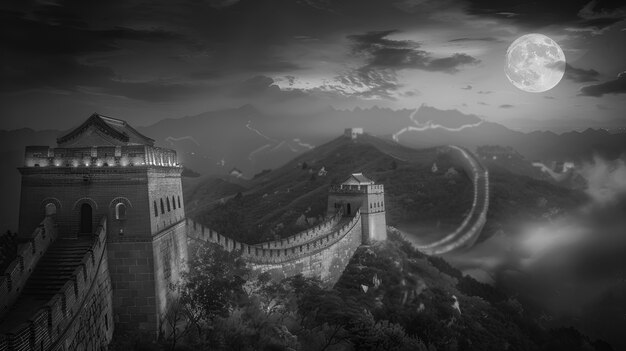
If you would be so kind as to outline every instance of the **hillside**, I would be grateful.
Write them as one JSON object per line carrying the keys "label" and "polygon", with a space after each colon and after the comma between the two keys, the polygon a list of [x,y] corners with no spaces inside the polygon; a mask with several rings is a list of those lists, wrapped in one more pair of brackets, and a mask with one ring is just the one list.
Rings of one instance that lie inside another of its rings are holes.
{"label": "hillside", "polygon": [[[326,214],[328,185],[338,184],[354,172],[361,172],[385,186],[388,224],[401,225],[406,222],[419,221],[427,222],[438,217],[440,230],[459,224],[471,206],[472,196],[472,184],[463,171],[461,161],[441,149],[414,150],[395,143],[365,135],[355,141],[342,137],[320,146],[296,158],[280,168],[264,174],[251,181],[249,190],[238,194],[222,204],[218,203],[210,209],[204,209],[196,215],[199,221],[217,231],[246,242],[252,243],[291,235],[307,227],[295,224],[299,218],[304,217],[308,225],[313,225]],[[188,205],[188,210],[193,211],[195,207],[205,206],[203,200],[193,205]],[[459,174],[445,176],[446,171],[453,167]],[[437,171],[433,174],[432,165],[437,164]],[[214,202],[208,198],[205,202]]]}
{"label": "hillside", "polygon": [[[183,329],[177,339],[162,340],[169,346],[177,345],[178,349],[245,350],[252,344],[255,350],[331,350],[492,351],[510,350],[519,351],[543,350],[558,351],[609,351],[614,349],[604,341],[589,337],[572,328],[550,328],[543,323],[551,316],[544,311],[498,289],[481,283],[453,268],[442,259],[425,255],[416,250],[393,228],[388,233],[388,240],[359,248],[334,287],[324,287],[319,280],[300,275],[273,282],[266,273],[254,275],[243,265],[237,253],[226,252],[217,244],[207,243],[200,248],[190,262],[191,272],[183,286],[182,307],[207,312],[198,316],[202,321],[209,319],[208,323],[196,323],[193,328]],[[133,335],[126,335],[114,343],[112,350],[125,350],[137,344]]]}

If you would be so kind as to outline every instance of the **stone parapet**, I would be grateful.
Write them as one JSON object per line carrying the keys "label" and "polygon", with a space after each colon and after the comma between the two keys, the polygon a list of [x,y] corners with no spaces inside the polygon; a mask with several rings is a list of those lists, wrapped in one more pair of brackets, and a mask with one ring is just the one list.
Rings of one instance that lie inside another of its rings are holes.
{"label": "stone parapet", "polygon": [[17,252],[17,257],[9,265],[2,276],[0,276],[0,317],[10,308],[19,296],[24,286],[40,259],[55,240],[57,236],[56,226],[52,217],[46,217],[39,225],[31,236],[26,242],[19,245]]}
{"label": "stone parapet", "polygon": [[[114,326],[109,322],[110,314],[110,281],[108,276],[106,256],[106,218],[103,218],[96,232],[93,246],[85,255],[80,264],[72,274],[73,278],[67,281],[59,291],[41,308],[32,315],[27,321],[15,326],[9,331],[0,335],[0,351],[88,349],[97,349],[101,348],[95,343],[101,343],[103,347],[109,342]],[[107,333],[97,329],[101,324],[105,324]]]}
{"label": "stone parapet", "polygon": [[280,240],[270,241],[254,245],[261,248],[274,249],[287,249],[314,241],[319,237],[327,234],[338,224],[342,217],[342,211],[337,211],[334,215],[317,225],[304,231]]}
{"label": "stone parapet", "polygon": [[46,146],[26,146],[24,165],[26,167],[111,167],[144,166],[149,165],[158,166],[181,167],[177,160],[176,152],[173,150],[145,145],[131,145],[127,146],[88,147],[66,148],[54,148]]}
{"label": "stone parapet", "polygon": [[384,193],[384,185],[380,184],[374,184],[372,185],[332,185],[329,191],[330,193],[345,194],[375,194]]}
{"label": "stone parapet", "polygon": [[193,240],[198,240],[212,242],[218,244],[228,251],[240,251],[244,259],[248,262],[255,264],[276,264],[285,262],[303,257],[312,255],[332,245],[340,240],[356,226],[360,228],[361,222],[360,212],[358,210],[351,219],[339,227],[336,227],[328,233],[304,244],[291,246],[288,248],[263,248],[256,245],[250,245],[236,241],[228,237],[219,234],[190,219],[187,219],[188,236]]}

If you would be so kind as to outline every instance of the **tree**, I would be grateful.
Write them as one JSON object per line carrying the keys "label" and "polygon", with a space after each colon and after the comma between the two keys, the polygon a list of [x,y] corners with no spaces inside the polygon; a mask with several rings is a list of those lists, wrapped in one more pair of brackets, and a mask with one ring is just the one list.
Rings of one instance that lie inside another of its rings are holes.
{"label": "tree", "polygon": [[230,311],[245,300],[247,296],[243,288],[249,273],[245,263],[237,252],[228,252],[222,249],[218,244],[206,242],[198,247],[194,257],[190,260],[188,272],[184,273],[184,283],[181,290],[181,298],[190,308],[198,311],[201,321],[210,322],[217,317],[227,317]]}

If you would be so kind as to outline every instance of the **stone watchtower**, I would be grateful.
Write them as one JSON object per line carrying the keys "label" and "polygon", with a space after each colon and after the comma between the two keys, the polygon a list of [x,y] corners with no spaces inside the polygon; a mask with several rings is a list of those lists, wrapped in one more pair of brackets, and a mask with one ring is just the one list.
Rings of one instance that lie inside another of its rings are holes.
{"label": "stone watchtower", "polygon": [[113,320],[120,330],[140,330],[157,333],[160,320],[166,310],[170,296],[169,285],[178,281],[183,261],[187,256],[184,206],[181,182],[182,167],[178,164],[175,151],[154,147],[154,140],[142,135],[124,121],[93,113],[84,123],[57,139],[57,147],[41,146],[27,146],[25,154],[25,165],[19,169],[22,175],[22,184],[19,225],[19,235],[26,237],[37,227],[44,215],[54,216],[58,227],[59,238],[71,238],[78,239],[92,235],[103,217],[107,219],[107,232],[106,249],[112,286]]}
{"label": "stone watchtower", "polygon": [[344,216],[351,217],[360,208],[363,238],[363,243],[368,244],[374,241],[387,240],[384,195],[384,186],[381,184],[376,184],[361,173],[355,173],[339,185],[331,187],[328,199],[328,212],[331,213],[339,208],[343,208]]}

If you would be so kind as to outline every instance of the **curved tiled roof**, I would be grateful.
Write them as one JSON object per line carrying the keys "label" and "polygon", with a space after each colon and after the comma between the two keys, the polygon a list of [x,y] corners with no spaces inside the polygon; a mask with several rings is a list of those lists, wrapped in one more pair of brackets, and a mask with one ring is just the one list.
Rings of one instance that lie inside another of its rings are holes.
{"label": "curved tiled roof", "polygon": [[113,138],[116,139],[125,144],[131,144],[147,145],[154,146],[154,140],[143,135],[136,130],[126,122],[126,121],[94,113],[84,122],[80,125],[57,139],[57,143],[60,145],[71,141],[81,136],[89,127],[93,127]]}

